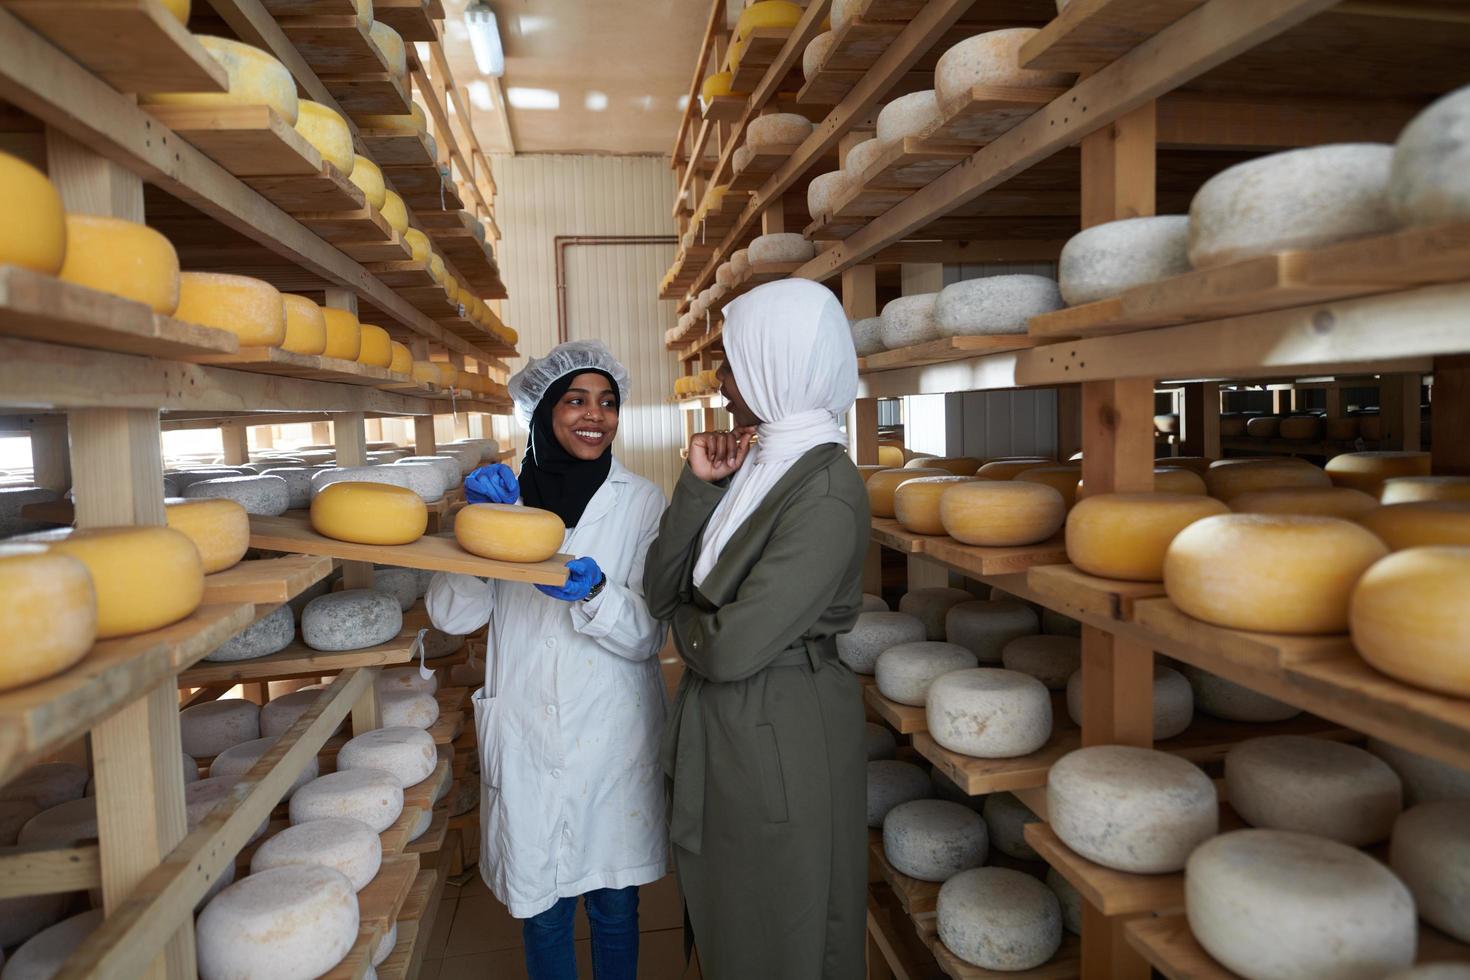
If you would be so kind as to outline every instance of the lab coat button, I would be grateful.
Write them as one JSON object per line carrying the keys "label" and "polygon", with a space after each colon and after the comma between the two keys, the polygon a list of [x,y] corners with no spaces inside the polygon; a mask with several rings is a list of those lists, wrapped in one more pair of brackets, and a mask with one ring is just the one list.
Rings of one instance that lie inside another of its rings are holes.
{"label": "lab coat button", "polygon": [[552,638],[548,638],[544,641],[544,645],[548,648],[554,648],[557,642]]}
{"label": "lab coat button", "polygon": [[558,768],[554,768],[551,772],[552,777],[560,779],[563,774],[562,769]]}
{"label": "lab coat button", "polygon": [[555,705],[547,705],[545,711],[548,716],[553,716],[557,714],[557,709]]}

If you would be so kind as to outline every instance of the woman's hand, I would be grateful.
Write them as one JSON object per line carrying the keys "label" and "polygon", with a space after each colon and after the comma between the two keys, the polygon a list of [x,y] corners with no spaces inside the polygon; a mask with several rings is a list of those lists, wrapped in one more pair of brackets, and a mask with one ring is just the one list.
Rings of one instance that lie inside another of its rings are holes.
{"label": "woman's hand", "polygon": [[743,426],[730,431],[707,432],[696,434],[691,440],[688,458],[691,469],[696,477],[707,482],[720,482],[738,471],[747,457],[752,440],[756,432],[756,426]]}
{"label": "woman's hand", "polygon": [[471,503],[513,504],[520,498],[520,488],[514,472],[506,464],[496,463],[476,469],[464,479],[465,498]]}

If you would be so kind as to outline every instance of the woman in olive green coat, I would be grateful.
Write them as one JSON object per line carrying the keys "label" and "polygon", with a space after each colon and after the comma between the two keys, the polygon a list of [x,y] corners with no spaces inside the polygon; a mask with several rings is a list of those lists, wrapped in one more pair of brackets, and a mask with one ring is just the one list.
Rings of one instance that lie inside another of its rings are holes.
{"label": "woman in olive green coat", "polygon": [[803,279],[759,287],[726,307],[722,388],[738,427],[733,433],[701,433],[691,441],[689,460],[647,559],[644,590],[652,614],[669,622],[686,669],[664,743],[664,770],[672,782],[671,832],[676,867],[705,980],[859,980],[864,974],[866,861],[864,718],[858,681],[836,657],[835,636],[852,628],[861,609],[861,572],[870,524],[866,494],[837,423],[851,405],[857,388],[855,356],[846,318],[831,291]]}

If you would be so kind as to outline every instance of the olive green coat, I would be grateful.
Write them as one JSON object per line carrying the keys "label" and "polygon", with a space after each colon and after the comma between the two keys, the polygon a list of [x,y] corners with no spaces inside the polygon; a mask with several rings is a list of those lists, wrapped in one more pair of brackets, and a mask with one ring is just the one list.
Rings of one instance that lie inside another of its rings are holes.
{"label": "olive green coat", "polygon": [[671,782],[671,834],[676,866],[705,980],[859,980],[864,975],[866,859],[864,715],[857,678],[835,656],[835,636],[852,628],[861,609],[861,573],[871,522],[861,476],[839,446],[814,448],[797,461],[729,542],[700,589],[691,584],[704,527],[726,490],[684,471],[646,562],[645,593],[652,614],[671,623],[677,648],[687,667],[664,740],[664,769]]}

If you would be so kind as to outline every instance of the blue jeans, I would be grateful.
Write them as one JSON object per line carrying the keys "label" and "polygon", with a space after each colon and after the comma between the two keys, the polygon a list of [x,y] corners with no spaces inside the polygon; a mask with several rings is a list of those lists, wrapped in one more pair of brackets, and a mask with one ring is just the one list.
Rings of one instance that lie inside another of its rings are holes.
{"label": "blue jeans", "polygon": [[[636,980],[639,938],[638,923],[638,887],[630,886],[620,889],[600,889],[585,893],[586,908],[590,926],[593,973],[596,980]],[[577,980],[577,971],[573,936],[577,897],[560,898],[550,909],[523,921],[523,941],[529,980]]]}

